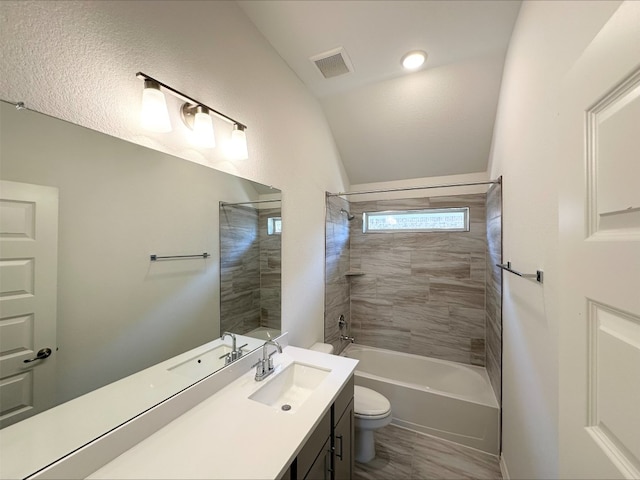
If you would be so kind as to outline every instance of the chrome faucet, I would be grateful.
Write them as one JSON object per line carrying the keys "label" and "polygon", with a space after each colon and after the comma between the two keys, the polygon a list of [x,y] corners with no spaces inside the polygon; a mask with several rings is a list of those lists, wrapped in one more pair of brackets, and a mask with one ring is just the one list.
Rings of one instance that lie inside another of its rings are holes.
{"label": "chrome faucet", "polygon": [[340,340],[347,341],[351,341],[349,342],[353,343],[355,342],[355,338],[353,337],[342,335],[340,335]]}
{"label": "chrome faucet", "polygon": [[240,358],[243,354],[242,349],[248,345],[248,343],[243,345],[238,348],[235,346],[237,345],[236,340],[236,335],[230,332],[224,332],[221,338],[223,342],[226,336],[231,336],[232,340],[232,351],[223,355],[219,357],[220,359],[225,358],[225,366],[236,360]]}
{"label": "chrome faucet", "polygon": [[256,368],[255,381],[261,381],[272,373],[273,373],[274,369],[272,357],[276,352],[275,350],[269,354],[268,351],[268,345],[274,345],[276,348],[278,353],[282,353],[282,348],[279,343],[275,340],[268,340],[263,344],[262,351],[262,358],[254,365]]}

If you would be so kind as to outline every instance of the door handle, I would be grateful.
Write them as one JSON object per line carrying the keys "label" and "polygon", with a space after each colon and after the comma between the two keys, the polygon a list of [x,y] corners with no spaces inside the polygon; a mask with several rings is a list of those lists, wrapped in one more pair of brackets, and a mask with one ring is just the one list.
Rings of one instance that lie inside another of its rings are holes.
{"label": "door handle", "polygon": [[52,352],[51,348],[43,348],[37,352],[36,357],[22,361],[25,363],[30,363],[39,360],[45,359],[50,356]]}

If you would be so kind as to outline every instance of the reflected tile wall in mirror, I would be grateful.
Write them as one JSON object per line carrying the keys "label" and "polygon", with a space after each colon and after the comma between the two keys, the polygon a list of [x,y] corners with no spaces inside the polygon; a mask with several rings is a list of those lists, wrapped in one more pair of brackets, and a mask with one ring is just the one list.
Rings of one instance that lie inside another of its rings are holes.
{"label": "reflected tile wall in mirror", "polygon": [[268,219],[281,217],[280,208],[256,208],[252,206],[223,204],[220,208],[220,249],[221,261],[220,266],[221,288],[220,304],[221,316],[220,330],[249,335],[265,329],[280,331],[281,322],[281,235],[275,232],[270,234],[268,230]]}
{"label": "reflected tile wall in mirror", "polygon": [[281,235],[276,233],[269,234],[268,227],[269,218],[281,218],[281,208],[264,208],[259,210],[260,265],[260,326],[268,329],[281,330]]}

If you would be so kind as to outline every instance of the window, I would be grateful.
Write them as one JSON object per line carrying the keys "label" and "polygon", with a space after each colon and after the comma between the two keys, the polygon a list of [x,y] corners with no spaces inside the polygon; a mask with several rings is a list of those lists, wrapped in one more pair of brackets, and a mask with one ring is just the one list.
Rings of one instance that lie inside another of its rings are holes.
{"label": "window", "polygon": [[469,207],[459,207],[457,208],[435,208],[416,210],[369,212],[363,213],[363,233],[394,232],[426,232],[449,231],[469,231]]}
{"label": "window", "polygon": [[268,235],[281,234],[281,223],[282,225],[281,217],[269,217],[267,220],[267,231]]}

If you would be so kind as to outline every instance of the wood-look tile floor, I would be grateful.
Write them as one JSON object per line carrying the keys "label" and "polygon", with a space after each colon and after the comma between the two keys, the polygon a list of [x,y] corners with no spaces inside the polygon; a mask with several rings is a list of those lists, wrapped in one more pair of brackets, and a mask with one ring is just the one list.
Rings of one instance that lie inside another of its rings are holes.
{"label": "wood-look tile floor", "polygon": [[418,433],[393,425],[389,425],[375,432],[376,458],[367,464],[355,463],[354,480],[391,480],[410,479],[414,480],[474,479],[493,480],[502,478],[497,457],[477,450],[431,436]]}

